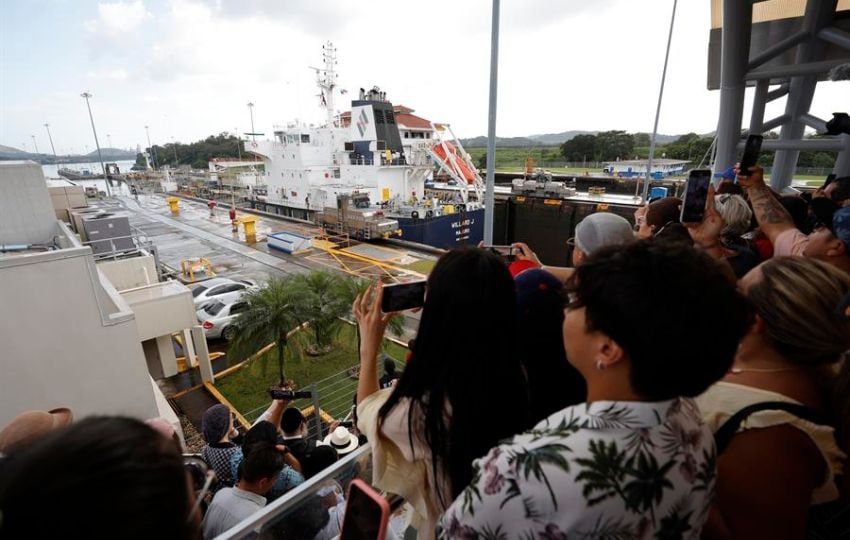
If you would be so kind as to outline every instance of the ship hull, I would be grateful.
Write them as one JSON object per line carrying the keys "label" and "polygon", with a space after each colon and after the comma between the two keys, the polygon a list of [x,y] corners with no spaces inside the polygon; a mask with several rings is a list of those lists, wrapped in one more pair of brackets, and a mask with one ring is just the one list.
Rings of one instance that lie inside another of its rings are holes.
{"label": "ship hull", "polygon": [[406,241],[444,249],[449,249],[464,245],[474,246],[483,240],[484,230],[484,209],[479,209],[470,211],[429,218],[390,217],[397,220],[402,231],[401,239]]}

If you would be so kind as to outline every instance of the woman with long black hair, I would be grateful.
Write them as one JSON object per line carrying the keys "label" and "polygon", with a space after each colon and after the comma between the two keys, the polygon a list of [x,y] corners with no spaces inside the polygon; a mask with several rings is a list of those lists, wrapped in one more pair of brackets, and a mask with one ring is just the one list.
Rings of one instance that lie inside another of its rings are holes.
{"label": "woman with long black hair", "polygon": [[423,538],[433,537],[437,517],[473,479],[472,461],[484,455],[497,441],[523,431],[530,423],[526,380],[518,357],[516,343],[515,286],[504,262],[496,255],[481,249],[464,248],[450,251],[441,257],[428,279],[424,306],[412,356],[398,382],[391,388],[379,390],[376,360],[387,323],[393,315],[381,313],[382,285],[374,286],[355,301],[353,309],[361,332],[361,368],[357,392],[359,428],[373,445],[374,483],[377,487],[403,496],[416,512],[412,524]]}

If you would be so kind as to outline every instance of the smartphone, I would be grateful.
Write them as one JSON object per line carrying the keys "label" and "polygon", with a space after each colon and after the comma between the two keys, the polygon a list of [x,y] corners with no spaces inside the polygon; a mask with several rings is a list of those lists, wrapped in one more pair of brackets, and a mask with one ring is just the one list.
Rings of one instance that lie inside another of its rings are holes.
{"label": "smartphone", "polygon": [[749,168],[756,165],[760,152],[763,139],[763,135],[749,135],[746,141],[744,151],[740,160],[739,173],[740,176],[749,176]]}
{"label": "smartphone", "polygon": [[712,177],[711,169],[697,169],[691,171],[687,180],[682,206],[680,219],[682,223],[698,223],[702,221],[704,215],[707,196]]}
{"label": "smartphone", "polygon": [[515,248],[510,245],[486,245],[482,248],[490,251],[495,254],[503,258],[507,263],[511,263],[516,259]]}
{"label": "smartphone", "polygon": [[826,179],[822,187],[825,188],[831,184],[836,178],[837,175],[834,173],[830,173],[826,178]]}
{"label": "smartphone", "polygon": [[386,533],[390,511],[389,503],[369,485],[359,479],[355,479],[350,482],[341,532],[340,540],[384,540]]}
{"label": "smartphone", "polygon": [[412,282],[391,284],[383,286],[383,295],[381,308],[384,313],[394,312],[421,307],[424,305],[424,301],[426,281],[414,281]]}

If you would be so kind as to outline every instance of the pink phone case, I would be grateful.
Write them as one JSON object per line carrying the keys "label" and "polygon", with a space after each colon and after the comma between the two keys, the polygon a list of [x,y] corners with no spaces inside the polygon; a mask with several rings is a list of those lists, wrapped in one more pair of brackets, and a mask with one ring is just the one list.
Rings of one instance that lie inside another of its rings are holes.
{"label": "pink phone case", "polygon": [[[378,534],[375,540],[383,540],[386,535],[390,511],[389,503],[373,488],[365,482],[359,479],[353,479],[349,486],[347,501],[350,501],[352,494],[355,489],[360,491],[365,495],[369,497],[380,510],[380,521],[378,525]],[[346,528],[347,519],[350,503],[346,502],[346,514],[343,520],[343,525],[339,539],[346,539]]]}

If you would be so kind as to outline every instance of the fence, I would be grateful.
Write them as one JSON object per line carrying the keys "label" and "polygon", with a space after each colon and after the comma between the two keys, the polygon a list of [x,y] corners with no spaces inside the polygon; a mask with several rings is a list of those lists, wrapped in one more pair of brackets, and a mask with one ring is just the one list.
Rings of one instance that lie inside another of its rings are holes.
{"label": "fence", "polygon": [[[313,397],[295,400],[292,405],[306,412],[308,423],[308,438],[321,438],[327,434],[327,424],[332,420],[345,420],[351,412],[358,381],[359,363],[302,389],[311,393]],[[266,410],[268,406],[263,406],[244,413],[244,418],[253,423]],[[378,356],[378,373],[383,373],[383,365],[385,357],[392,359],[400,370],[404,366],[403,362],[388,355],[382,354]]]}

